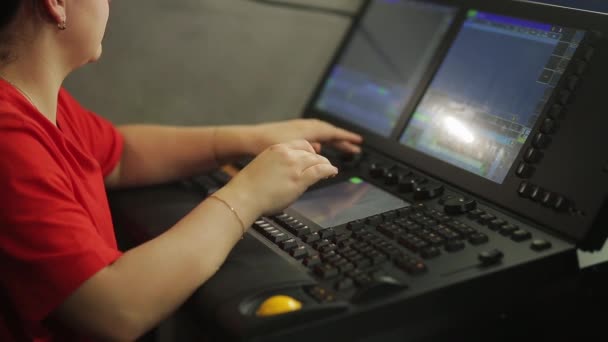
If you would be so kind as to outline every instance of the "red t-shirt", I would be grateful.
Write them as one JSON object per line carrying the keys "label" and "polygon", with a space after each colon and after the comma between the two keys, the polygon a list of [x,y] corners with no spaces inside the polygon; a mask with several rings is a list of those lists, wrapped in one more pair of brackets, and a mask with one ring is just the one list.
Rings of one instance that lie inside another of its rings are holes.
{"label": "red t-shirt", "polygon": [[123,138],[109,122],[83,108],[62,88],[58,96],[57,127],[53,124],[29,103],[25,97],[5,81],[0,80],[0,341],[82,341],[87,340],[47,317],[85,281],[122,255],[117,246],[103,179],[116,167],[122,153]]}

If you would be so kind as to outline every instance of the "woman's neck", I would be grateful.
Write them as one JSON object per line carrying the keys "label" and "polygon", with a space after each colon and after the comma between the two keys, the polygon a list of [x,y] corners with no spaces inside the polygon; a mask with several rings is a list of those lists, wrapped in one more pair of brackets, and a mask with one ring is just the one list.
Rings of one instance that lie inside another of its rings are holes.
{"label": "woman's neck", "polygon": [[22,45],[18,47],[13,54],[15,57],[12,61],[4,65],[0,66],[0,76],[17,88],[40,113],[56,125],[56,115],[57,109],[58,93],[63,82],[68,73],[68,69],[61,65],[59,56],[55,50],[49,44],[45,44],[44,40],[38,39],[31,42],[26,46]]}

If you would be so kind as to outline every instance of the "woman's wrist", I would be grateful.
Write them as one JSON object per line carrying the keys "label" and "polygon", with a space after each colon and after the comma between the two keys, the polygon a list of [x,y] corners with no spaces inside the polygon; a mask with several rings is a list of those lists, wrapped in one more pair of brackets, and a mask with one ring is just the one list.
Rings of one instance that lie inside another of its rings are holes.
{"label": "woman's wrist", "polygon": [[255,195],[245,189],[241,189],[237,185],[228,182],[228,184],[213,194],[229,203],[230,205],[238,215],[243,225],[248,229],[253,222],[262,216],[263,210],[259,206],[260,202]]}

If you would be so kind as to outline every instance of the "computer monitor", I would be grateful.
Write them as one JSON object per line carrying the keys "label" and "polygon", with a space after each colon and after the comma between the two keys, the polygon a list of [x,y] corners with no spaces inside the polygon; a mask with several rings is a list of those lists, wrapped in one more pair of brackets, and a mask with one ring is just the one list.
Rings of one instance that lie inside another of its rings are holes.
{"label": "computer monitor", "polygon": [[314,103],[314,108],[333,117],[337,117],[354,125],[386,137],[391,134],[414,90],[421,80],[431,60],[449,29],[457,12],[457,8],[410,0],[375,0],[370,2],[364,16],[355,28],[348,45],[332,68]]}
{"label": "computer monitor", "polygon": [[585,35],[585,31],[473,10],[470,10],[451,48],[410,120],[400,140],[404,145],[500,184],[503,182],[544,109],[564,71]]}

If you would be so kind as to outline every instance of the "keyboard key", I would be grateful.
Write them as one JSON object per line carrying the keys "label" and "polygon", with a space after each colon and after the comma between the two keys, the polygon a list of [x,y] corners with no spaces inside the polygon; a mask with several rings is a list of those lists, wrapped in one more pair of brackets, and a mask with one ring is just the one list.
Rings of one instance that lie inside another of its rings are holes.
{"label": "keyboard key", "polygon": [[364,221],[362,220],[355,220],[357,221],[353,221],[347,224],[347,229],[348,229],[354,232],[357,231],[364,229]]}
{"label": "keyboard key", "polygon": [[368,258],[367,258],[364,257],[355,261],[354,262],[355,266],[359,268],[365,268],[371,266],[371,260]]}
{"label": "keyboard key", "polygon": [[298,246],[290,251],[290,255],[295,258],[297,259],[301,259],[307,256],[308,254],[308,249],[304,246]]}
{"label": "keyboard key", "polygon": [[322,239],[327,239],[334,236],[335,234],[335,233],[334,229],[330,228],[325,229],[321,230],[318,233]]}
{"label": "keyboard key", "polygon": [[433,246],[431,246],[421,250],[421,256],[426,259],[429,259],[437,257],[441,254],[441,251],[437,248]]}
{"label": "keyboard key", "polygon": [[344,234],[339,234],[334,236],[332,240],[337,244],[338,243],[345,240],[349,239],[351,235],[350,233],[342,233]]}
{"label": "keyboard key", "polygon": [[282,232],[277,232],[279,233],[273,233],[269,238],[270,240],[276,244],[277,244],[290,238],[289,237],[287,234],[286,234]]}
{"label": "keyboard key", "polygon": [[317,265],[321,264],[321,260],[319,256],[314,256],[304,259],[303,263],[304,265],[309,267],[313,267]]}
{"label": "keyboard key", "polygon": [[333,302],[335,299],[335,294],[331,291],[319,286],[314,286],[308,291],[311,296],[321,303]]}
{"label": "keyboard key", "polygon": [[347,277],[338,281],[335,285],[335,289],[338,291],[342,291],[350,289],[354,287],[354,283],[353,279]]}
{"label": "keyboard key", "polygon": [[292,238],[283,241],[279,243],[279,246],[284,250],[290,250],[298,246],[298,244],[296,240]]}
{"label": "keyboard key", "polygon": [[502,219],[495,219],[491,221],[490,221],[488,225],[488,227],[492,230],[498,230],[507,223],[506,222],[506,221]]}
{"label": "keyboard key", "polygon": [[329,264],[321,264],[314,267],[314,272],[315,274],[323,279],[326,279],[338,276],[339,274],[339,270],[331,265]]}
{"label": "keyboard key", "polygon": [[366,223],[373,226],[380,224],[383,221],[382,216],[378,215],[374,215],[374,216],[369,217],[366,219]]}
{"label": "keyboard key", "polygon": [[406,272],[411,275],[418,275],[423,273],[427,271],[426,265],[421,261],[409,258],[399,258],[395,260],[395,265]]}
{"label": "keyboard key", "polygon": [[315,232],[315,233],[310,234],[303,237],[302,240],[306,243],[311,244],[315,242],[320,240],[320,238],[319,234]]}
{"label": "keyboard key", "polygon": [[496,218],[494,215],[490,214],[484,214],[478,217],[477,221],[482,224],[487,225]]}
{"label": "keyboard key", "polygon": [[302,237],[311,234],[311,231],[309,227],[307,226],[303,226],[292,231],[292,233],[298,237]]}
{"label": "keyboard key", "polygon": [[450,252],[454,252],[459,251],[465,248],[465,244],[463,241],[459,240],[451,240],[447,242],[445,246],[446,251]]}
{"label": "keyboard key", "polygon": [[335,244],[331,243],[327,245],[325,245],[323,246],[318,249],[321,253],[325,253],[330,251],[334,251],[338,249],[338,246]]}
{"label": "keyboard key", "polygon": [[329,240],[325,239],[317,241],[313,245],[313,247],[318,250],[322,247],[332,244],[331,243]]}
{"label": "keyboard key", "polygon": [[486,213],[482,210],[478,209],[473,209],[475,210],[471,210],[467,215],[467,217],[473,220],[475,220],[480,217],[480,216],[485,214]]}
{"label": "keyboard key", "polygon": [[341,273],[344,273],[352,270],[355,269],[355,265],[353,263],[349,262],[342,264],[338,267],[338,268]]}

